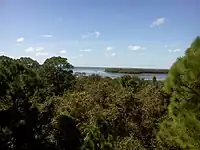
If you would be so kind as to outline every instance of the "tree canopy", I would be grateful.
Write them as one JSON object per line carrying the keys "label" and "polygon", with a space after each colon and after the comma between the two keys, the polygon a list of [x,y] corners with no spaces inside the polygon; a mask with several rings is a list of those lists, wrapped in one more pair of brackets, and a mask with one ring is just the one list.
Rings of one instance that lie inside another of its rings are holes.
{"label": "tree canopy", "polygon": [[200,149],[200,114],[199,110],[200,102],[200,60],[200,39],[198,36],[191,45],[185,52],[185,56],[181,57],[173,64],[165,81],[160,81],[153,77],[152,80],[145,80],[135,76],[124,76],[116,78],[102,77],[96,74],[88,76],[85,74],[73,75],[73,66],[68,62],[67,58],[59,57],[47,58],[43,64],[39,64],[37,61],[30,58],[23,57],[19,59],[13,59],[6,56],[0,56],[0,149],[5,150],[33,150],[37,149],[46,150],[105,150],[147,150],[151,149],[160,150],[196,150]]}
{"label": "tree canopy", "polygon": [[177,59],[176,63],[172,67],[169,73],[169,75],[165,83],[165,89],[171,96],[170,100],[170,104],[168,108],[169,112],[168,117],[162,124],[160,129],[159,138],[164,141],[168,144],[177,145],[184,149],[200,149],[200,143],[199,141],[200,137],[200,115],[199,111],[200,97],[199,87],[200,83],[200,68],[199,70],[200,63],[199,58],[200,60],[200,39],[198,36],[187,50],[184,57]]}

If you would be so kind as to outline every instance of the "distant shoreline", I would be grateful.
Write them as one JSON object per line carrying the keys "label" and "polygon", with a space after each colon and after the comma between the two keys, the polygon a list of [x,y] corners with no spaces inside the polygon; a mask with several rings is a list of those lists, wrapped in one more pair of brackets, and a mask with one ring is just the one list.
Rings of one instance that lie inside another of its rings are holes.
{"label": "distant shoreline", "polygon": [[153,74],[168,74],[169,70],[170,69],[166,69],[150,68],[130,68],[120,67],[122,68],[115,67],[111,68],[113,67],[81,67],[75,66],[74,69],[100,69],[105,72],[108,73],[117,73],[132,74],[142,74],[146,73]]}
{"label": "distant shoreline", "polygon": [[132,74],[139,74],[146,73],[161,74],[168,74],[169,70],[170,69],[153,69],[137,68],[105,68],[105,69],[104,71],[108,73],[117,73]]}

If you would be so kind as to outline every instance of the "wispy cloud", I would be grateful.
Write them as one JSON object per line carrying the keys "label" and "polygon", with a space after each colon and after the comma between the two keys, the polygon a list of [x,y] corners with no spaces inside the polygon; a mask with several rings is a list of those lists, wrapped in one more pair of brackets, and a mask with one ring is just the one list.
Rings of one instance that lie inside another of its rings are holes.
{"label": "wispy cloud", "polygon": [[93,37],[98,38],[100,36],[100,32],[96,31],[96,32],[89,33],[82,35],[82,37],[83,39],[88,38],[92,36],[95,36]]}
{"label": "wispy cloud", "polygon": [[182,50],[178,49],[170,49],[167,51],[172,52],[178,52]]}
{"label": "wispy cloud", "polygon": [[34,52],[36,50],[32,47],[27,47],[29,48],[25,49],[25,52]]}
{"label": "wispy cloud", "polygon": [[42,37],[47,38],[52,38],[53,36],[54,35],[46,34],[44,35],[42,35]]}
{"label": "wispy cloud", "polygon": [[44,47],[35,47],[37,48],[31,47],[27,47],[29,48],[25,49],[25,52],[39,52],[44,50]]}
{"label": "wispy cloud", "polygon": [[40,52],[36,53],[36,56],[47,56],[49,54],[46,52]]}
{"label": "wispy cloud", "polygon": [[116,56],[116,53],[112,53],[111,56],[114,56],[112,57]]}
{"label": "wispy cloud", "polygon": [[79,54],[79,57],[83,57],[83,54]]}
{"label": "wispy cloud", "polygon": [[173,52],[173,50],[172,49],[168,49],[168,52]]}
{"label": "wispy cloud", "polygon": [[166,18],[162,17],[160,18],[159,18],[152,22],[153,23],[149,26],[152,27],[161,25],[165,23],[165,19]]}
{"label": "wispy cloud", "polygon": [[37,47],[36,46],[35,51],[40,52],[38,51],[43,51],[44,49],[44,47]]}
{"label": "wispy cloud", "polygon": [[66,53],[66,50],[61,50],[60,53],[62,54]]}
{"label": "wispy cloud", "polygon": [[80,52],[89,52],[93,50],[90,49],[81,49]]}
{"label": "wispy cloud", "polygon": [[110,46],[109,46],[105,49],[108,51],[110,51],[114,49],[114,47]]}
{"label": "wispy cloud", "polygon": [[22,41],[26,40],[22,37],[19,38],[15,41],[18,43],[24,42]]}
{"label": "wispy cloud", "polygon": [[182,44],[179,42],[174,42],[172,43],[163,45],[165,46],[163,47],[170,49],[175,49],[173,48],[178,47]]}
{"label": "wispy cloud", "polygon": [[106,53],[105,56],[108,57],[112,56],[112,57],[116,56],[116,53],[114,52],[112,53]]}
{"label": "wispy cloud", "polygon": [[100,35],[100,32],[95,32],[94,34],[97,39]]}
{"label": "wispy cloud", "polygon": [[84,39],[89,37],[93,35],[92,33],[90,33],[82,35],[83,40]]}
{"label": "wispy cloud", "polygon": [[141,46],[135,45],[131,45],[127,47],[129,48],[128,49],[135,51],[140,50],[145,50],[146,48]]}

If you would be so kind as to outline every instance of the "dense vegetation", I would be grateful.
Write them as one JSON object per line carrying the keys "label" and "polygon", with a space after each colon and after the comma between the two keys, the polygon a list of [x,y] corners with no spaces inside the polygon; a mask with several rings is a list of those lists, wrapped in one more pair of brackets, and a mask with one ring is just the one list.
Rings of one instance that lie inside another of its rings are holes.
{"label": "dense vegetation", "polygon": [[62,150],[141,150],[149,149],[164,150],[177,149],[196,150],[200,149],[200,112],[199,114],[200,100],[200,72],[198,68],[200,65],[200,39],[198,36],[186,52],[184,57],[179,58],[174,64],[169,72],[169,76],[164,82],[157,81],[155,77],[150,81],[128,76],[112,79],[108,77],[104,78],[97,75],[85,76],[74,76],[72,71],[73,67],[66,58],[58,57],[54,57],[47,59],[41,66],[37,61],[27,58],[14,59],[4,56],[0,56],[0,149],[5,150],[36,150],[34,149],[43,150],[47,149]]}
{"label": "dense vegetation", "polygon": [[105,72],[117,73],[121,73],[134,74],[148,73],[161,74],[167,74],[169,70],[167,69],[152,69],[136,68],[107,68],[106,67]]}

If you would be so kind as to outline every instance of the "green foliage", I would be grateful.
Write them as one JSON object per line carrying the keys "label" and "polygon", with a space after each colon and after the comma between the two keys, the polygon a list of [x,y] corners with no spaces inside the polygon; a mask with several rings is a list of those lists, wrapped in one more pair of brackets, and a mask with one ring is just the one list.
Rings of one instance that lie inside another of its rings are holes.
{"label": "green foliage", "polygon": [[113,140],[111,135],[106,135],[102,133],[101,132],[100,126],[99,128],[98,125],[91,125],[88,130],[89,131],[84,131],[87,133],[84,139],[84,143],[82,147],[83,149],[90,150],[107,150],[112,149],[112,144]]}
{"label": "green foliage", "polygon": [[[29,69],[13,60],[6,60],[0,62],[0,75],[1,81],[0,88],[2,92],[0,94],[1,103],[0,120],[1,120],[0,125],[0,134],[1,136],[0,141],[2,149],[30,149],[30,147],[33,147],[33,144],[38,144],[38,148],[43,147],[39,142],[41,140],[42,142],[42,132],[46,129],[42,129],[42,124],[38,124],[38,122],[47,120],[42,117],[45,114],[40,113],[37,108],[36,108],[29,103],[29,99],[40,86],[40,80],[35,72]],[[23,136],[21,136],[22,133],[27,133]],[[36,118],[41,114],[41,118]],[[33,136],[39,136],[38,139]],[[49,113],[46,117],[48,117]]]}
{"label": "green foliage", "polygon": [[167,79],[164,83],[161,81],[157,81],[155,77],[151,80],[147,80],[141,79],[135,76],[125,76],[113,79],[108,77],[105,78],[94,74],[90,76],[80,75],[73,75],[73,67],[66,58],[58,57],[54,57],[47,59],[41,66],[37,61],[24,57],[16,60],[5,56],[0,56],[0,145],[1,149],[6,150],[46,149],[59,150],[63,149],[72,150],[142,150],[153,149],[157,150],[200,149],[200,119],[199,106],[200,96],[199,92],[200,78],[200,60],[200,39],[198,36],[186,52],[184,57],[178,58],[171,68]]}
{"label": "green foliage", "polygon": [[115,146],[115,149],[122,150],[145,150],[147,149],[143,147],[143,142],[136,139],[135,140],[133,136],[129,136],[131,137],[126,137],[118,140]]}
{"label": "green foliage", "polygon": [[72,72],[73,74],[72,70],[73,66],[69,63],[68,62],[66,58],[58,57],[54,57],[47,59],[41,67],[40,66],[39,73],[40,75],[43,80],[45,87],[49,87],[47,88],[47,92],[50,94],[61,95],[65,92],[63,91],[69,90],[74,79],[74,75],[73,77]]}
{"label": "green foliage", "polygon": [[200,68],[199,70],[200,62],[199,60],[200,56],[200,39],[198,36],[186,52],[184,57],[177,59],[176,63],[172,67],[169,73],[169,76],[165,82],[165,89],[167,93],[171,95],[170,101],[168,119],[164,120],[160,128],[160,131],[158,135],[159,139],[169,145],[172,145],[180,147],[184,149],[200,149],[200,143],[199,141],[200,137],[200,119],[199,121],[200,115],[199,110],[200,102],[199,104],[200,98],[199,90],[200,80]]}
{"label": "green foliage", "polygon": [[[123,77],[118,79],[102,78],[94,75],[92,76],[84,76],[78,77],[75,87],[74,92],[68,92],[61,98],[57,104],[57,115],[68,115],[75,119],[78,125],[80,132],[86,137],[85,146],[90,148],[95,147],[97,149],[102,146],[103,147],[102,141],[106,141],[110,144],[110,149],[116,148],[117,149],[122,149],[124,148],[131,149],[131,145],[135,145],[135,149],[140,149],[139,147],[147,148],[150,147],[155,147],[156,143],[156,131],[161,118],[166,114],[166,108],[169,100],[163,96],[161,89],[158,89],[150,83],[145,83],[145,81],[135,77]],[[108,140],[108,136],[112,137],[113,140]],[[104,132],[102,132],[101,126],[104,126]],[[123,141],[132,138],[130,142]],[[123,146],[120,146],[119,142],[123,142]],[[97,137],[93,137],[94,133]],[[132,83],[129,81],[135,81]]]}
{"label": "green foliage", "polygon": [[0,61],[5,60],[12,60],[12,58],[2,55],[1,57],[0,55]]}
{"label": "green foliage", "polygon": [[[77,133],[76,125],[71,122],[69,118],[59,119],[60,117],[55,119],[60,125],[62,122],[66,122],[65,125],[68,125],[68,130],[59,125],[58,129],[54,128],[53,117],[54,119],[54,106],[51,102],[47,105],[43,104],[44,108],[42,112],[33,104],[40,105],[42,104],[32,103],[30,102],[38,102],[34,99],[41,99],[40,95],[36,94],[42,89],[49,89],[43,85],[43,81],[38,71],[40,69],[44,69],[39,66],[32,65],[34,66],[28,65],[31,61],[38,65],[38,63],[28,58],[18,60],[10,59],[4,56],[0,63],[0,80],[1,78],[0,87],[0,140],[0,145],[1,149],[39,149],[61,149],[65,148],[72,149],[76,149],[81,146],[77,140],[79,135],[74,133]],[[69,133],[69,129],[70,131],[74,131],[70,137],[63,137],[63,134]],[[69,144],[62,144],[62,140],[68,143]],[[75,145],[69,143],[72,141],[75,141]],[[58,138],[57,135],[58,135],[64,138]],[[60,143],[57,147],[55,143]],[[48,97],[44,98],[47,99]]]}
{"label": "green foliage", "polygon": [[35,72],[16,62],[12,60],[7,60],[5,61],[1,61],[0,64],[1,71],[0,74],[1,82],[0,86],[1,90],[0,97],[2,103],[0,104],[6,106],[4,105],[10,106],[11,103],[15,105],[18,105],[15,103],[20,103],[21,98],[22,99],[27,101],[29,97],[31,97],[36,89],[39,87],[41,82],[39,78]]}
{"label": "green foliage", "polygon": [[24,65],[29,68],[36,69],[40,67],[40,64],[36,61],[28,57],[22,57],[16,61],[18,61],[18,62]]}
{"label": "green foliage", "polygon": [[144,80],[143,80],[136,76],[123,76],[121,77],[120,78],[120,82],[123,87],[128,89],[132,89],[134,93],[141,88],[142,88],[145,83]]}
{"label": "green foliage", "polygon": [[149,147],[154,148],[156,143],[155,132],[159,123],[159,119],[165,114],[167,103],[160,89],[155,87],[152,83],[136,77],[127,76],[114,79],[108,78],[103,78],[97,75],[75,77],[72,73],[72,65],[68,63],[67,59],[59,57],[53,57],[47,60],[41,65],[30,58],[11,59],[3,56],[0,62],[0,76],[1,80],[0,87],[0,104],[1,108],[0,113],[0,120],[5,120],[0,122],[0,146],[4,149],[74,149],[72,150],[85,149],[103,150],[110,149],[144,149]]}
{"label": "green foliage", "polygon": [[71,70],[73,67],[67,60],[67,58],[63,58],[59,56],[60,57],[53,57],[46,60],[43,65],[44,66],[48,68],[48,67],[52,67],[57,69],[58,70],[62,70],[73,71]]}

